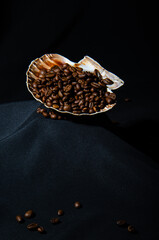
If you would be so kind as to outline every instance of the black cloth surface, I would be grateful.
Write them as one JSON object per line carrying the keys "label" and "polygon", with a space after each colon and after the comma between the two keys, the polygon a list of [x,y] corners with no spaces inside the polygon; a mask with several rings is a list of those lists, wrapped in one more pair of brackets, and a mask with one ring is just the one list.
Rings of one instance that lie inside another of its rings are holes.
{"label": "black cloth surface", "polygon": [[[0,134],[1,137],[0,142],[0,210],[1,214],[0,223],[0,229],[1,239],[5,240],[10,239],[77,239],[120,239],[124,240],[133,239],[154,240],[159,237],[158,222],[158,213],[159,191],[158,187],[159,175],[158,164],[153,161],[149,157],[137,150],[117,136],[108,129],[99,124],[99,119],[96,119],[95,124],[90,119],[78,121],[76,120],[59,120],[46,119],[36,113],[36,109],[40,104],[35,101],[24,101],[26,102],[4,104],[0,106],[1,119]],[[134,225],[138,232],[132,236],[126,229],[120,229],[116,224],[117,219],[125,219],[130,224]],[[19,214],[22,216],[27,209],[33,209],[37,215],[32,219],[27,220],[22,224],[18,224],[14,217]],[[45,227],[47,234],[41,235],[37,232],[31,232],[26,229],[27,223],[36,222]],[[63,209],[65,213],[61,218],[61,223],[55,226],[50,223],[50,218],[57,216],[57,209]],[[75,209],[73,205],[75,201],[80,201],[82,205],[82,209]],[[104,120],[109,126],[109,123],[107,115]],[[100,119],[105,117],[102,113]]]}

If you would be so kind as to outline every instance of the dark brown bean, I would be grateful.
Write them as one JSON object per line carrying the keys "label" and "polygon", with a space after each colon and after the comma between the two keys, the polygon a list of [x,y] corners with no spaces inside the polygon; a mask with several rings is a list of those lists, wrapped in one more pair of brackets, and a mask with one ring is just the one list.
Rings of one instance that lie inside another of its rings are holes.
{"label": "dark brown bean", "polygon": [[79,74],[78,75],[79,78],[83,78],[87,75],[85,73],[81,73]]}
{"label": "dark brown bean", "polygon": [[106,97],[106,102],[109,104],[111,104],[113,100],[111,99],[113,98]]}
{"label": "dark brown bean", "polygon": [[64,212],[61,208],[60,210],[58,210],[57,214],[60,216],[64,214]]}
{"label": "dark brown bean", "polygon": [[98,83],[94,82],[93,83],[92,81],[91,86],[95,88],[100,88],[101,87]]}
{"label": "dark brown bean", "polygon": [[76,90],[79,91],[81,87],[80,88],[80,84],[77,83],[76,86]]}
{"label": "dark brown bean", "polygon": [[125,224],[127,224],[125,220],[119,220],[116,222],[118,226],[123,227],[127,225]]}
{"label": "dark brown bean", "polygon": [[134,226],[130,225],[128,227],[128,231],[132,233],[136,232],[135,231],[135,230]]}
{"label": "dark brown bean", "polygon": [[61,91],[60,89],[58,92],[59,97],[61,97],[62,99],[63,95]]}
{"label": "dark brown bean", "polygon": [[67,85],[64,87],[64,91],[67,92],[71,91],[72,87],[72,85]]}
{"label": "dark brown bean", "polygon": [[27,218],[31,218],[35,215],[34,214],[33,210],[29,210],[27,211],[26,211],[24,215],[26,219]]}
{"label": "dark brown bean", "polygon": [[44,227],[40,226],[37,228],[37,231],[40,233],[44,233],[45,231]]}
{"label": "dark brown bean", "polygon": [[79,203],[78,201],[74,203],[74,207],[76,208],[80,208],[81,206],[80,201]]}
{"label": "dark brown bean", "polygon": [[32,231],[37,229],[38,225],[37,223],[31,223],[27,225],[27,229]]}
{"label": "dark brown bean", "polygon": [[53,224],[59,224],[60,223],[60,219],[58,218],[53,218],[49,221]]}
{"label": "dark brown bean", "polygon": [[102,79],[102,81],[107,85],[112,85],[113,83],[113,81],[108,78]]}
{"label": "dark brown bean", "polygon": [[116,98],[116,94],[114,93],[110,93],[109,96],[111,99],[115,100]]}
{"label": "dark brown bean", "polygon": [[50,116],[51,119],[57,119],[57,115],[55,113],[51,113]]}
{"label": "dark brown bean", "polygon": [[83,91],[79,91],[78,93],[77,91],[77,96],[81,95],[82,93],[83,95]]}
{"label": "dark brown bean", "polygon": [[59,107],[59,105],[55,104],[53,104],[52,107],[56,109],[60,108]]}
{"label": "dark brown bean", "polygon": [[21,215],[17,215],[16,217],[16,221],[19,223],[23,223],[24,221],[24,220]]}
{"label": "dark brown bean", "polygon": [[71,110],[71,106],[69,105],[65,105],[63,108],[64,111],[70,111]]}

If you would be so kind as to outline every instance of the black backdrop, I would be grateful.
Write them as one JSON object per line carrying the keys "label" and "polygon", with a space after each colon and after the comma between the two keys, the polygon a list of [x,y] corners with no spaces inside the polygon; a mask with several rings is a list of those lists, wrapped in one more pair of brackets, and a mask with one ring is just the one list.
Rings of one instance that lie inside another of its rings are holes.
{"label": "black backdrop", "polygon": [[[123,216],[129,216],[128,205],[126,194],[133,181],[134,194],[140,196],[131,204],[131,199],[135,196],[130,192],[129,199],[132,209],[131,216],[135,224],[136,220],[132,205],[138,207],[143,206],[141,213],[142,219],[147,215],[143,213],[147,206],[154,205],[154,209],[149,209],[147,214],[150,219],[150,227],[144,236],[142,235],[148,226],[143,224],[140,218],[141,235],[134,235],[138,239],[156,239],[158,232],[154,230],[157,225],[156,214],[158,210],[156,203],[158,198],[157,188],[158,180],[158,151],[159,144],[158,137],[159,130],[158,91],[158,65],[156,59],[158,55],[157,51],[158,45],[158,13],[156,1],[147,2],[129,1],[47,1],[17,1],[2,1],[0,9],[0,21],[1,27],[0,48],[1,56],[0,60],[1,86],[0,102],[1,110],[1,159],[3,163],[5,155],[7,166],[1,166],[1,176],[7,172],[2,181],[2,198],[1,207],[11,211],[9,218],[13,218],[16,212],[11,206],[12,201],[18,210],[19,203],[15,195],[20,187],[20,193],[24,195],[19,208],[20,210],[34,206],[33,200],[38,199],[40,190],[37,186],[38,181],[33,179],[43,176],[42,188],[47,198],[42,197],[39,201],[37,209],[44,208],[43,200],[49,201],[51,185],[41,171],[44,163],[38,154],[40,168],[33,170],[29,161],[18,169],[19,163],[16,159],[22,157],[25,151],[23,145],[26,140],[25,135],[17,136],[17,131],[27,131],[26,135],[29,140],[31,135],[38,143],[40,138],[45,139],[49,131],[53,131],[57,140],[53,145],[63,145],[66,162],[70,160],[72,167],[68,167],[61,155],[55,154],[57,158],[62,159],[60,163],[53,162],[57,168],[56,177],[61,177],[61,181],[57,181],[57,186],[51,186],[59,194],[57,187],[62,187],[63,193],[61,198],[68,200],[62,183],[63,179],[59,172],[60,168],[64,168],[64,176],[68,175],[65,170],[71,172],[66,182],[71,185],[68,191],[68,195],[75,191],[76,186],[71,184],[73,180],[77,185],[77,191],[82,192],[82,187],[85,181],[92,181],[84,189],[82,194],[76,194],[82,202],[84,196],[86,203],[91,205],[86,191],[90,188],[90,194],[95,204],[106,201],[113,209],[117,196],[122,202],[126,196],[126,205]],[[78,61],[87,55],[98,61],[103,67],[121,77],[125,82],[124,86],[116,91],[117,97],[117,106],[109,112],[96,117],[80,119],[76,119],[69,121],[56,121],[49,122],[36,115],[35,111],[38,105],[26,89],[26,73],[28,66],[33,59],[41,56],[46,53],[58,53],[74,61]],[[81,226],[81,235],[78,222],[73,234],[69,236],[64,226],[63,235],[59,237],[57,229],[56,239],[81,239],[96,239],[100,236],[123,239],[129,239],[128,235],[123,235],[107,223],[111,230],[106,233],[98,221],[96,229],[89,236],[90,229],[95,226],[90,216],[106,220],[96,205],[90,210],[90,214],[85,224],[88,224],[88,228]],[[98,166],[93,156],[97,159],[100,151],[105,155],[119,157],[119,162],[125,166],[124,173],[121,166],[115,166],[115,172],[121,172],[118,177],[124,177],[126,185],[122,182],[118,184],[110,181],[113,189],[118,189],[114,199],[111,198],[111,190],[106,184],[105,174],[110,174],[112,169],[102,172],[102,165]],[[5,239],[14,239],[21,234],[21,239],[24,239],[25,231],[17,229],[20,227],[10,222],[12,226],[7,236],[6,224],[3,228]],[[46,153],[46,163],[54,173],[54,168],[48,159],[53,154],[48,152],[48,146],[43,146]],[[19,180],[22,176],[19,171],[25,167],[28,172],[27,178],[19,185]],[[30,184],[30,178],[34,180],[31,191],[33,198],[27,196],[28,187],[24,183]],[[72,147],[74,137],[72,135],[73,130],[78,136],[78,141],[80,145]],[[43,133],[38,134],[33,123],[36,118]],[[107,202],[107,193],[102,196],[103,187],[108,187],[109,197]],[[95,154],[90,151],[91,144],[97,145]],[[102,188],[95,193],[100,197],[95,197],[93,186]],[[77,151],[80,157],[68,152],[66,146],[71,151]],[[87,156],[94,160],[91,164],[84,160]],[[117,145],[118,154],[114,152],[114,146],[109,143]],[[11,183],[12,179],[16,180],[12,192]],[[123,101],[128,96],[132,101],[127,103]],[[93,177],[99,174],[98,185]],[[10,149],[13,140],[15,153]],[[73,162],[76,157],[80,167]],[[49,144],[53,144],[53,140],[49,133],[50,140]],[[48,235],[46,239],[51,239],[54,235]],[[50,204],[46,212],[52,210]],[[96,207],[96,215],[91,214]],[[125,159],[131,160],[125,165]],[[50,178],[50,172],[44,168]],[[88,169],[88,180],[86,172],[84,168]],[[55,204],[60,200],[55,197]],[[36,132],[33,137],[30,131]],[[77,178],[73,172],[77,170]],[[11,192],[12,200],[7,192]],[[119,209],[115,211],[121,216]],[[37,151],[38,144],[33,149]],[[147,195],[146,187],[149,191],[149,195]],[[36,177],[31,176],[33,171]],[[109,210],[108,216],[112,217]],[[22,144],[21,150],[18,144]],[[106,148],[100,147],[106,144]],[[136,179],[139,175],[142,179]],[[117,122],[111,124],[112,120]],[[65,134],[64,140],[63,133],[62,128]],[[145,206],[143,202],[146,197]],[[7,217],[5,223],[9,222]],[[90,134],[85,135],[85,131]],[[38,189],[36,193],[34,187]],[[119,208],[121,204],[116,204]],[[59,139],[61,135],[63,140]],[[104,131],[103,135],[100,131]]]}

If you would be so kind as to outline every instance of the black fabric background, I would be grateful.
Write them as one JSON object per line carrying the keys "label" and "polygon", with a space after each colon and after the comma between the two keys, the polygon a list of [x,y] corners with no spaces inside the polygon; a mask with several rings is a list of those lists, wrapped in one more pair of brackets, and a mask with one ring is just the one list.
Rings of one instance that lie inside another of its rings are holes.
{"label": "black fabric background", "polygon": [[[158,11],[156,2],[152,1],[148,3],[140,1],[85,1],[47,1],[2,1],[0,9],[0,22],[1,26],[0,49],[1,56],[0,61],[1,82],[0,107],[0,202],[0,239],[115,239],[140,239],[155,240],[159,237],[158,222],[159,209],[158,205],[159,199],[158,184],[159,180],[158,149],[159,145],[158,136],[159,131],[158,90],[158,64],[156,58],[158,54]],[[92,57],[108,70],[116,74],[125,81],[124,86],[115,91],[117,95],[117,105],[108,113],[89,118],[71,118],[67,120],[56,121],[49,119],[45,119],[36,114],[36,109],[39,105],[28,92],[26,86],[26,71],[31,61],[47,53],[58,53],[74,61],[79,61],[85,55]],[[28,220],[22,225],[18,225],[15,220],[16,214],[24,214],[25,210],[33,208],[37,214],[34,220],[46,228],[47,234],[41,235],[36,232],[30,233],[25,226],[33,220]],[[114,222],[122,217],[135,226],[139,233],[132,235],[125,229],[119,229]],[[65,215],[61,217],[62,223],[57,226],[51,226],[49,219],[55,216],[58,208],[64,209]],[[73,207],[73,201],[81,201],[83,207],[78,210]],[[124,102],[125,97],[132,98],[131,102]],[[114,125],[112,121],[118,122]]]}

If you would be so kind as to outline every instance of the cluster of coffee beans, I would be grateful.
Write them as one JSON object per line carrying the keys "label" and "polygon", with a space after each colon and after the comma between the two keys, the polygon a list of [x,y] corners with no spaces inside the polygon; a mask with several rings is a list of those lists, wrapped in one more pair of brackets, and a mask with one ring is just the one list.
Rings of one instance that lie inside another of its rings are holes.
{"label": "cluster of coffee beans", "polygon": [[38,113],[42,114],[45,118],[58,119],[56,120],[66,119],[66,115],[65,117],[64,115],[59,113],[60,112],[54,111],[52,109],[48,111],[46,110],[48,109],[41,108],[37,108],[37,113]]}
{"label": "cluster of coffee beans", "polygon": [[124,220],[119,220],[116,222],[119,227],[126,227],[128,231],[128,232],[135,233],[136,232],[134,226],[127,224],[128,223]]}
{"label": "cluster of coffee beans", "polygon": [[36,98],[42,101],[46,106],[55,108],[61,111],[66,111],[71,112],[75,114],[87,113],[91,114],[102,110],[106,105],[114,103],[116,99],[116,95],[107,91],[107,85],[111,85],[113,82],[107,78],[103,79],[100,73],[96,68],[94,72],[83,71],[83,69],[79,67],[73,67],[66,63],[59,66],[55,65],[49,70],[42,69],[39,75],[36,80],[28,79],[28,85],[30,90]]}
{"label": "cluster of coffee beans", "polygon": [[[43,226],[41,226],[37,223],[33,222],[27,225],[27,229],[31,231],[38,231],[40,233],[46,233],[46,232]],[[24,217],[28,219],[35,217],[35,212],[34,214],[33,210],[29,210],[25,212]],[[53,218],[51,218],[50,221],[51,223],[56,225],[57,224],[61,223],[60,219],[57,217]],[[24,219],[21,215],[17,215],[16,217],[16,221],[19,223],[24,223]],[[59,216],[62,216],[64,213],[65,212],[61,209],[60,208],[57,212],[58,217]],[[80,201],[79,203],[78,201],[74,203],[74,207],[77,208],[81,208],[81,206]]]}

